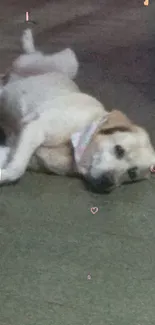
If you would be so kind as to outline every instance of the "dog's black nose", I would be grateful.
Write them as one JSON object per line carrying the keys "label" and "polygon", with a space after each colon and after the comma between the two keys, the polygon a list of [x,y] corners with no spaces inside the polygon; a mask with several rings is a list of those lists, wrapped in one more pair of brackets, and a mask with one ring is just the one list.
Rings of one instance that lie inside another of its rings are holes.
{"label": "dog's black nose", "polygon": [[97,178],[91,176],[87,177],[87,181],[89,185],[86,185],[90,187],[88,188],[94,192],[98,193],[111,192],[114,186],[114,180],[111,174],[107,173]]}

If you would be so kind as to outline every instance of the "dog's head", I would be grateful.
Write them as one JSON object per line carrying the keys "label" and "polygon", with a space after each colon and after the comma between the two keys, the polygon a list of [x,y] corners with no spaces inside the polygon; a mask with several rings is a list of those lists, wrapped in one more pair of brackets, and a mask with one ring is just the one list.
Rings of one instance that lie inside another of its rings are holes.
{"label": "dog's head", "polygon": [[150,166],[155,164],[155,152],[151,144],[150,139],[146,131],[142,128],[134,124],[122,113],[120,111],[114,110],[107,117],[106,121],[100,124],[93,135],[89,144],[86,148],[79,163],[77,163],[77,169],[97,192],[105,191],[109,191],[115,187],[123,183],[134,182],[148,177],[150,173]]}

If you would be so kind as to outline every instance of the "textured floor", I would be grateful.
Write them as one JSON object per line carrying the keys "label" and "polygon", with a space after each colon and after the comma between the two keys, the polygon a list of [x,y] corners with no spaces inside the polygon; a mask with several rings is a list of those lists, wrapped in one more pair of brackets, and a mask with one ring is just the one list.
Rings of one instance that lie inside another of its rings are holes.
{"label": "textured floor", "polygon": [[[17,185],[0,188],[0,325],[132,325],[155,325],[155,180],[123,187],[106,196],[97,195],[86,192],[80,180],[54,176],[38,175],[28,173]],[[36,23],[33,27],[38,47],[49,52],[61,49],[66,46],[72,46],[79,57],[81,64],[78,78],[78,82],[81,87],[102,100],[108,108],[116,107],[120,108],[136,121],[144,126],[149,130],[155,146],[155,22],[155,2],[145,7],[142,0],[119,0],[119,6],[114,5],[114,1],[98,1],[95,6],[91,0],[43,1],[29,1],[24,5],[18,1],[5,0],[5,5],[0,3],[0,71],[3,72],[20,51],[19,37],[25,25],[24,16],[26,10],[31,10],[31,17]],[[94,215],[89,211],[93,205],[99,208],[98,212]],[[91,280],[86,278],[90,274]]]}

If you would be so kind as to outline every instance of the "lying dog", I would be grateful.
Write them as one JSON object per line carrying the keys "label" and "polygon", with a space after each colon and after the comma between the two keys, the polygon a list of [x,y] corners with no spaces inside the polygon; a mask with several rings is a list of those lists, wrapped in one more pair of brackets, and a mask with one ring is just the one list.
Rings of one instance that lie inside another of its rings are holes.
{"label": "lying dog", "polygon": [[7,137],[7,147],[1,147],[0,156],[0,165],[1,171],[0,184],[16,181],[23,175],[27,168],[37,171],[47,171],[62,175],[81,175],[98,191],[108,191],[125,182],[129,182],[147,178],[149,174],[149,167],[155,164],[155,153],[147,133],[144,129],[134,124],[120,111],[107,112],[102,104],[94,98],[82,92],[72,80],[76,75],[78,68],[78,63],[73,52],[69,48],[66,56],[66,50],[50,56],[46,56],[35,50],[31,30],[25,30],[22,40],[25,54],[21,55],[13,64],[10,72],[1,89],[0,102],[0,125],[4,130]]}

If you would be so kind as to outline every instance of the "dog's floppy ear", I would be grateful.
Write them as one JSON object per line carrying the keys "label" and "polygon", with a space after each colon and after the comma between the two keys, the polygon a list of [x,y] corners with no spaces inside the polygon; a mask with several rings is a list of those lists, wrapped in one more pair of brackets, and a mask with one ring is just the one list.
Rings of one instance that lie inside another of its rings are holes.
{"label": "dog's floppy ear", "polygon": [[108,114],[107,121],[102,124],[97,131],[98,134],[109,134],[113,133],[117,131],[121,131],[123,132],[127,131],[131,132],[133,129],[133,124],[127,116],[120,111],[118,110],[113,110],[112,112]]}

